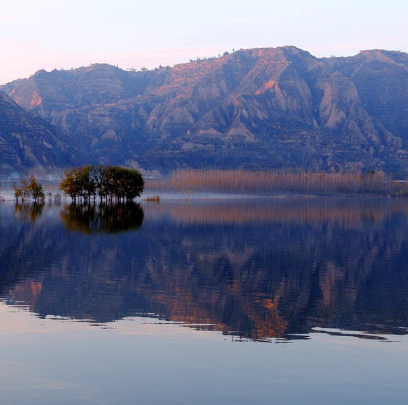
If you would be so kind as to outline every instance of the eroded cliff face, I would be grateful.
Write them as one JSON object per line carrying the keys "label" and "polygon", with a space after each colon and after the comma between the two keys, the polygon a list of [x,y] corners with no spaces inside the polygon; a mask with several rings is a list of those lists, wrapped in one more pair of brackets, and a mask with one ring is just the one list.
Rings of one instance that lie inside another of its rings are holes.
{"label": "eroded cliff face", "polygon": [[19,106],[5,94],[0,92],[0,172],[33,167],[68,167],[82,160],[86,155],[82,152],[75,145],[68,135],[63,133],[46,121],[29,113]]}
{"label": "eroded cliff face", "polygon": [[359,55],[348,58],[331,58],[326,60],[326,63],[336,70],[340,71],[352,80],[356,87],[362,104],[368,113],[378,122],[394,134],[402,138],[405,142],[408,141],[408,54],[401,52],[397,52],[378,50],[372,50],[368,51],[362,51]]}
{"label": "eroded cliff face", "polygon": [[396,52],[368,51],[351,58],[317,59],[309,53],[293,47],[241,50],[219,58],[193,62],[146,72],[126,72],[110,65],[96,65],[69,71],[38,72],[31,78],[10,83],[2,88],[20,105],[46,119],[52,124],[69,133],[102,162],[140,165],[145,168],[210,167],[270,168],[301,167],[310,170],[383,170],[405,173],[408,166],[406,144],[408,136],[408,55]]}

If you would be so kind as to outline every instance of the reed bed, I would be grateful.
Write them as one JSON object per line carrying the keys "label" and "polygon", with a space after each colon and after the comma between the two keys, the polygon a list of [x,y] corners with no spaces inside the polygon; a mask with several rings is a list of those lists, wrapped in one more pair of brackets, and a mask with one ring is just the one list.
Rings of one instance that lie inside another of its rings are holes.
{"label": "reed bed", "polygon": [[298,173],[276,172],[258,172],[238,170],[179,170],[174,172],[169,179],[149,183],[146,188],[157,189],[170,189],[184,191],[191,191],[208,190],[257,194],[263,194],[283,192],[319,194],[348,194],[397,194],[404,189],[405,183],[395,183],[382,172],[376,173],[310,173],[302,172]]}

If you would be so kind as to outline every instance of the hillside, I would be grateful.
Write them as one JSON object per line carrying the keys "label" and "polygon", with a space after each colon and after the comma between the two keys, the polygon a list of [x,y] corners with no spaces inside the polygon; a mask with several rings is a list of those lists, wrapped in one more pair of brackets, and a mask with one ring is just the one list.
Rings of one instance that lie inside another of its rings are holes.
{"label": "hillside", "polygon": [[241,50],[224,56],[143,72],[130,72],[108,65],[97,65],[66,71],[38,72],[30,78],[12,82],[0,88],[22,107],[43,118],[68,134],[86,150],[90,150],[99,162],[131,165],[151,169],[169,170],[182,167],[267,169],[291,167],[301,167],[308,170],[382,170],[405,175],[408,171],[408,54],[377,50],[365,51],[354,57],[319,59],[295,47]]}
{"label": "hillside", "polygon": [[46,121],[26,111],[18,105],[5,94],[0,92],[0,172],[9,172],[13,170],[19,170],[32,167],[65,167],[79,162],[87,156],[77,147],[73,146],[75,143],[70,139],[69,135],[65,134]]}

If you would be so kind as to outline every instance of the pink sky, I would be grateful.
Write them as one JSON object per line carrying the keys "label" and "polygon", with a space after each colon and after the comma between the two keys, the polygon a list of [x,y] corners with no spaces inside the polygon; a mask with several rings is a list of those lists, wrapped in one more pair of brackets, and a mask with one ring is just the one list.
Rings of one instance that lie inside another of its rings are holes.
{"label": "pink sky", "polygon": [[132,0],[0,0],[0,83],[30,76],[40,69],[52,70],[61,68],[68,69],[95,63],[109,63],[124,68],[155,67],[159,65],[172,65],[198,57],[213,56],[233,49],[293,45],[308,51],[317,56],[344,56],[357,54],[362,49],[382,49],[408,51],[408,39],[407,26],[408,4],[406,0],[377,1],[367,0],[344,0],[340,2],[328,2],[324,0],[240,0],[152,0],[148,1]]}

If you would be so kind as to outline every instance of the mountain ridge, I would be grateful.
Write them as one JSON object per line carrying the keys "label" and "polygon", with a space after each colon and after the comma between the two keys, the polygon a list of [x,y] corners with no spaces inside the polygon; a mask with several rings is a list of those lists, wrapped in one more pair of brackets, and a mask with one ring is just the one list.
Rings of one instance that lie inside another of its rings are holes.
{"label": "mountain ridge", "polygon": [[292,46],[275,48],[257,48],[242,50],[216,58],[211,58],[148,71],[125,71],[107,64],[97,64],[68,71],[38,72],[29,78],[16,81],[0,87],[21,106],[51,123],[66,133],[94,156],[94,161],[165,170],[183,167],[266,169],[301,168],[308,170],[340,171],[379,170],[408,174],[408,55],[402,52],[377,50],[363,51],[352,57],[316,58],[308,52]]}

